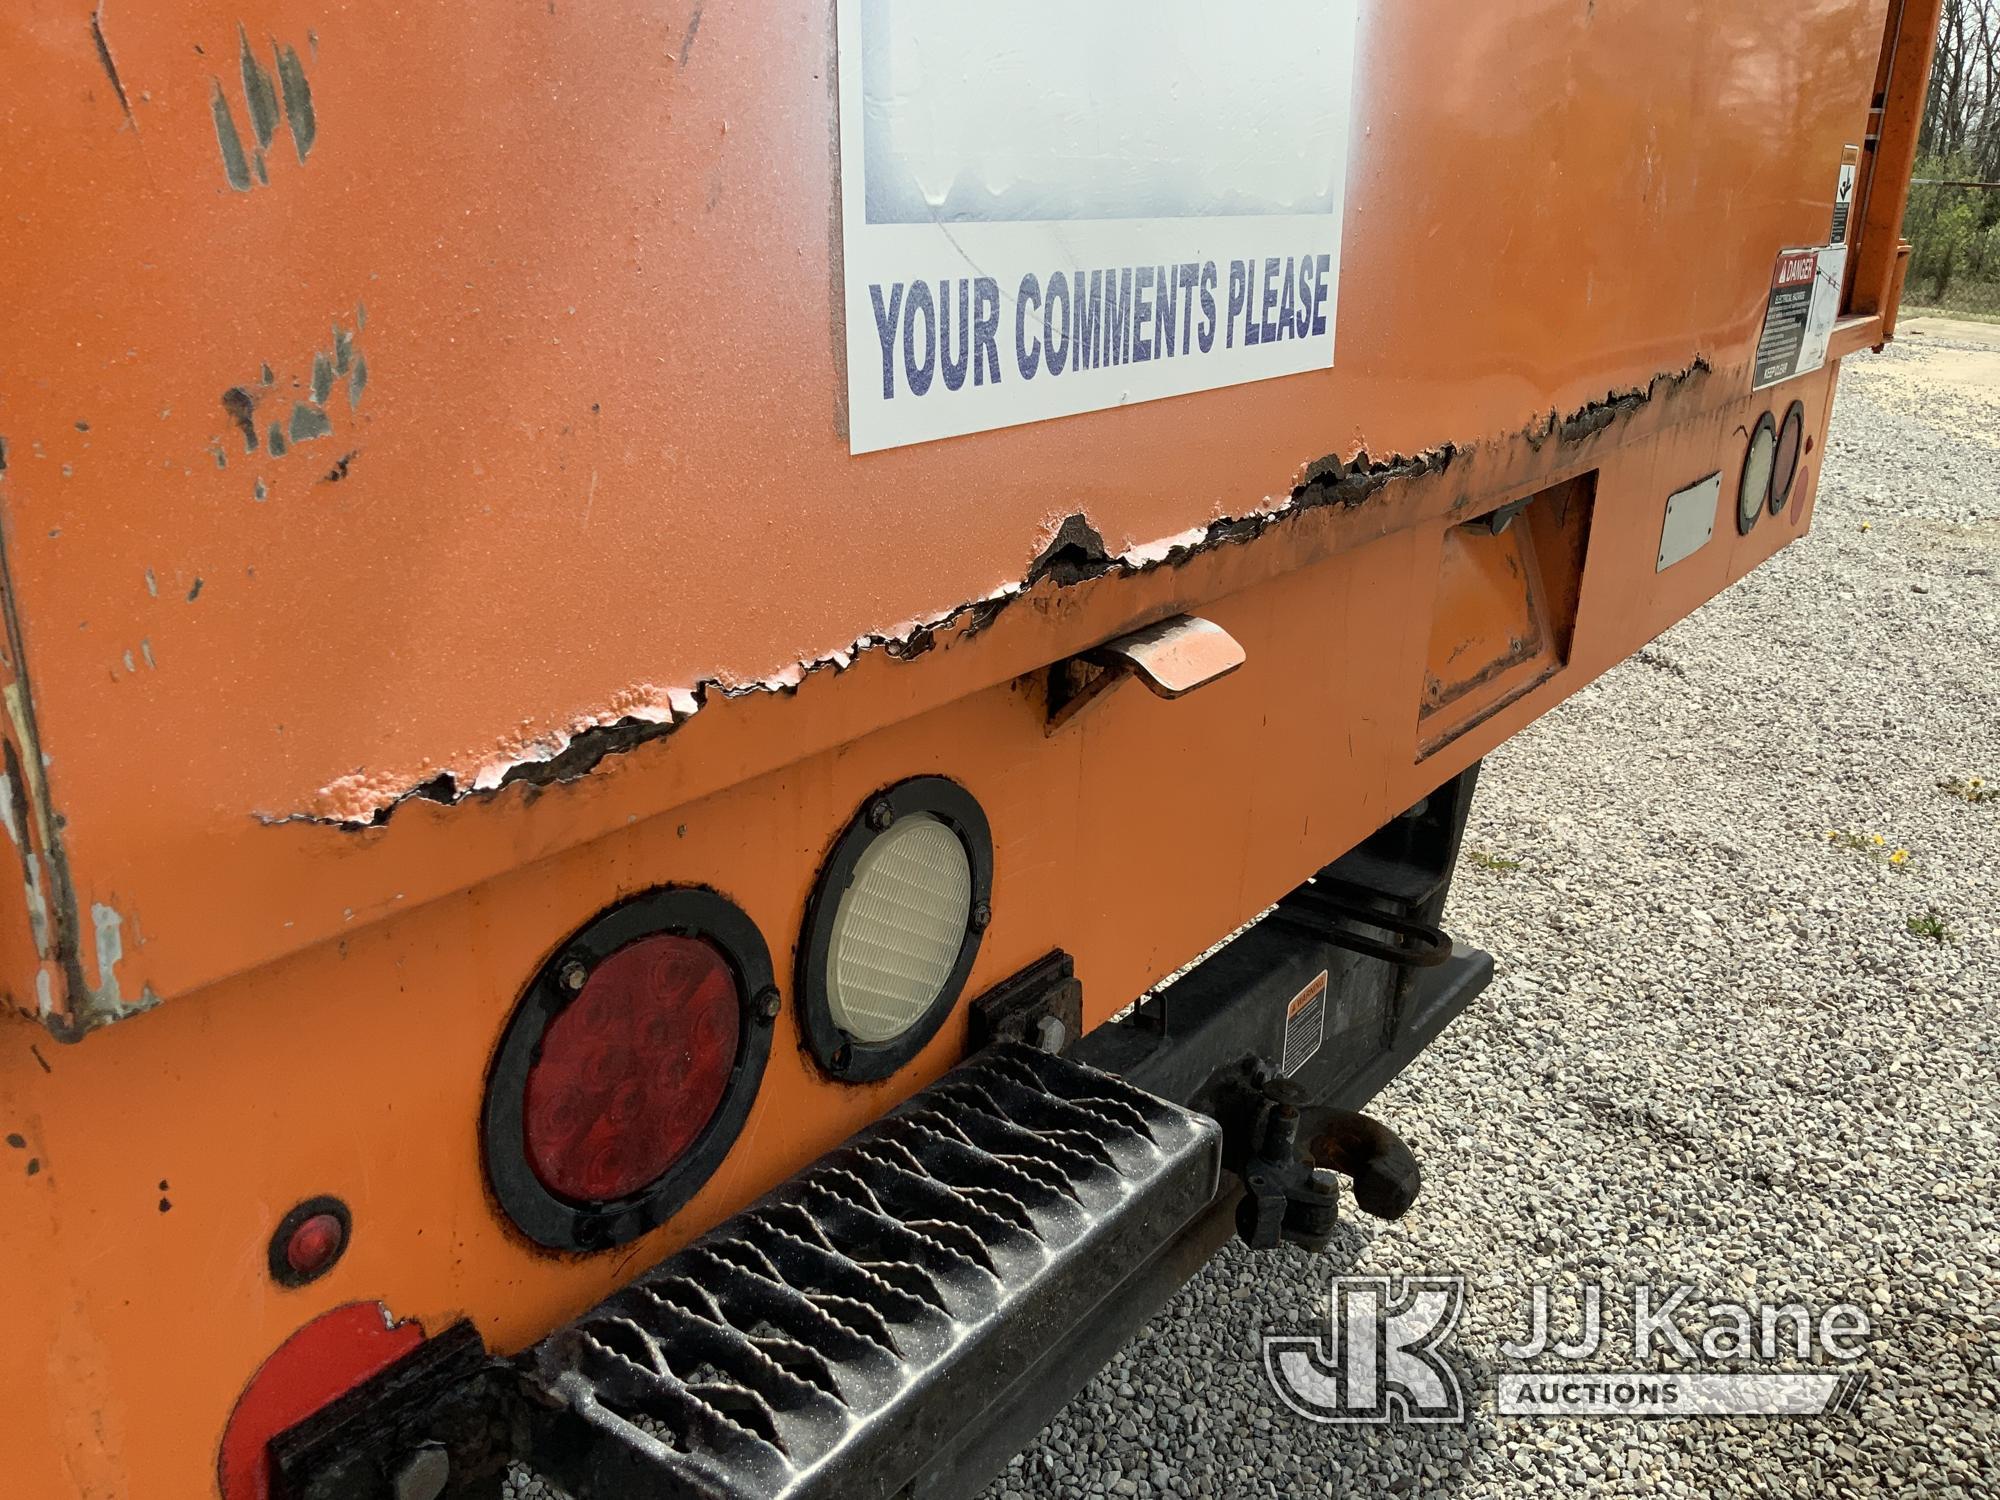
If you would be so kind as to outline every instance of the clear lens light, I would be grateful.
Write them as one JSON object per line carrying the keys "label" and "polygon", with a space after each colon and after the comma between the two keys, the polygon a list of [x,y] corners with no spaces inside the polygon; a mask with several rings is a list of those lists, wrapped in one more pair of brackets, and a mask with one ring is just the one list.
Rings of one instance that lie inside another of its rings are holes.
{"label": "clear lens light", "polygon": [[1746,523],[1754,520],[1761,512],[1769,493],[1776,458],[1776,436],[1769,426],[1760,425],[1753,438],[1743,471],[1739,499],[1739,515]]}
{"label": "clear lens light", "polygon": [[857,1041],[873,1044],[893,1040],[925,1014],[949,978],[966,935],[971,905],[971,871],[966,849],[951,828],[933,815],[914,814],[901,818],[870,845],[858,860],[851,884],[841,898],[833,922],[829,963],[829,1006],[834,1023]]}

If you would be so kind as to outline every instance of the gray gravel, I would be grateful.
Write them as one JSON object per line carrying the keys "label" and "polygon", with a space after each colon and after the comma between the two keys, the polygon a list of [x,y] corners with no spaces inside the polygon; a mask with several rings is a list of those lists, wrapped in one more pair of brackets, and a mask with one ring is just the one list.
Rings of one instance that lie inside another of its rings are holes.
{"label": "gray gravel", "polygon": [[[1937,783],[2000,783],[2000,344],[1932,334],[1848,364],[1813,535],[1503,748],[1488,764],[1448,922],[1500,961],[1493,990],[1377,1102],[1425,1162],[1426,1197],[1395,1227],[1350,1219],[1327,1257],[1224,1251],[1014,1462],[986,1499],[1092,1495],[1518,1494],[1554,1490],[1656,1496],[2000,1493],[2000,1240],[1994,1207],[2000,1061],[2000,801],[1968,802]],[[1490,1398],[1499,1342],[1525,1332],[1526,1283],[1540,1280],[1571,1300],[1582,1286],[1693,1285],[1695,1301],[1860,1303],[1872,1321],[1868,1391],[1854,1415],[1809,1420],[1537,1421],[1496,1417]],[[1333,1273],[1464,1275],[1470,1295],[1456,1338],[1474,1407],[1464,1427],[1336,1429],[1305,1422],[1281,1404],[1261,1373],[1260,1334],[1315,1329]]]}
{"label": "gray gravel", "polygon": [[[1016,1461],[987,1499],[1085,1495],[1519,1494],[1557,1489],[1607,1495],[2000,1494],[2000,1242],[1994,1205],[2000,1128],[2000,800],[1972,804],[1937,783],[2000,780],[2000,344],[1931,334],[1847,365],[1812,535],[1501,749],[1487,764],[1448,918],[1454,933],[1495,953],[1500,977],[1479,1004],[1377,1101],[1425,1162],[1425,1199],[1397,1226],[1352,1221],[1328,1257],[1225,1251]],[[1525,1333],[1528,1282],[1550,1282],[1562,1309],[1593,1282],[1614,1308],[1637,1284],[1694,1286],[1692,1301],[1859,1303],[1870,1316],[1869,1387],[1855,1415],[1805,1420],[1535,1420],[1496,1417],[1490,1397],[1500,1342]],[[1469,1301],[1457,1334],[1474,1408],[1463,1428],[1335,1429],[1302,1421],[1278,1401],[1262,1374],[1258,1336],[1267,1328],[1313,1331],[1331,1273],[1464,1275]],[[1944,941],[1910,931],[1936,914]]]}

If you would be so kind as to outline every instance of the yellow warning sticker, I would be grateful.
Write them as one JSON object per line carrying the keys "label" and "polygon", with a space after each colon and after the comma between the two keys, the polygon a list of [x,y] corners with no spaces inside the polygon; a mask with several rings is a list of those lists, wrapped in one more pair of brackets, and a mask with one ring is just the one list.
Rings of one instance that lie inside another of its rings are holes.
{"label": "yellow warning sticker", "polygon": [[1323,1041],[1329,974],[1323,970],[1289,1002],[1280,1070],[1285,1077],[1293,1076],[1319,1049]]}

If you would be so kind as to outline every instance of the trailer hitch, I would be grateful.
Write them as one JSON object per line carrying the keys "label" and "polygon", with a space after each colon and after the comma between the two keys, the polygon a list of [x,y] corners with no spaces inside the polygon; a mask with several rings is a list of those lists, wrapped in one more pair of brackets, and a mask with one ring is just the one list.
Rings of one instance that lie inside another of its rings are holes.
{"label": "trailer hitch", "polygon": [[1421,1192],[1421,1171],[1412,1151],[1393,1130],[1368,1114],[1297,1102],[1290,1087],[1279,1080],[1253,1094],[1243,1085],[1229,1113],[1250,1145],[1239,1165],[1246,1192],[1237,1209],[1237,1233],[1252,1249],[1269,1249],[1287,1241],[1315,1251],[1324,1248],[1337,1225],[1340,1177],[1351,1180],[1357,1206],[1372,1216],[1393,1222],[1407,1212]]}

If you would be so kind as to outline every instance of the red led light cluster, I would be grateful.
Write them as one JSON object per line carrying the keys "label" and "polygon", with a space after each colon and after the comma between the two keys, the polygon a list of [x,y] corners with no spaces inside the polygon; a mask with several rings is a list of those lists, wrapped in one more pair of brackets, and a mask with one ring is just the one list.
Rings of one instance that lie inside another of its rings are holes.
{"label": "red led light cluster", "polygon": [[630,943],[596,966],[575,998],[549,1024],[527,1077],[523,1113],[525,1149],[530,1169],[550,1191],[577,1203],[593,1203],[630,1197],[666,1174],[717,1114],[737,1059],[743,998],[728,964],[717,948],[700,938],[659,934]]}

